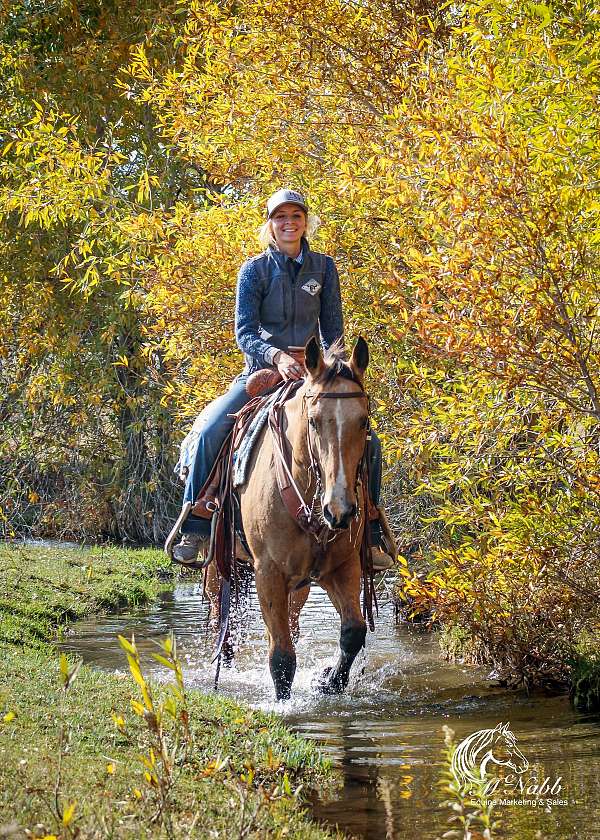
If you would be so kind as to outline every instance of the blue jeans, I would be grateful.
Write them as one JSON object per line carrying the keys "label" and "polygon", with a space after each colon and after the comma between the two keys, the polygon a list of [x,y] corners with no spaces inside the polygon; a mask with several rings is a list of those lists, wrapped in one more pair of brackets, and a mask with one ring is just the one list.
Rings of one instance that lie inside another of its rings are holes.
{"label": "blue jeans", "polygon": [[[200,490],[208,478],[222,445],[235,422],[235,418],[230,415],[238,412],[250,399],[245,389],[247,378],[247,374],[242,374],[232,382],[227,392],[210,403],[201,411],[202,425],[198,441],[198,447],[187,477],[183,501],[194,503]],[[189,514],[182,527],[182,533],[199,533],[205,536],[210,536],[210,520]]]}
{"label": "blue jeans", "polygon": [[[187,477],[183,501],[194,503],[200,490],[206,481],[223,443],[236,420],[231,415],[239,411],[250,399],[245,390],[247,375],[242,374],[233,381],[227,392],[206,406],[198,419],[202,424],[198,440],[198,447]],[[381,444],[373,430],[368,448],[370,484],[369,488],[372,501],[379,506],[382,468]],[[181,529],[183,533],[198,533],[206,536],[210,536],[210,520],[189,514]]]}

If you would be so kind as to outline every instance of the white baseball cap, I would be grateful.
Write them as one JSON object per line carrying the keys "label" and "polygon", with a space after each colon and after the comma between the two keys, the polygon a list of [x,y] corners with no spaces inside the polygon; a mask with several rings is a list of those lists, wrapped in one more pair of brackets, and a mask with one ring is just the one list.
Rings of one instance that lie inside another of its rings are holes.
{"label": "white baseball cap", "polygon": [[291,203],[299,206],[308,214],[308,208],[304,196],[300,193],[294,190],[284,189],[280,189],[273,194],[268,200],[267,205],[267,219],[270,219],[277,209],[282,205],[287,203]]}

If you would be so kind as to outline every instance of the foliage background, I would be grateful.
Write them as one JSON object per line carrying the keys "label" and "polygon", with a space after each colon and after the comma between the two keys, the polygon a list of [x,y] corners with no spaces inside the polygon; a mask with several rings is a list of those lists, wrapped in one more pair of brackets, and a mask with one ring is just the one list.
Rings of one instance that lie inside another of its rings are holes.
{"label": "foliage background", "polygon": [[223,389],[242,363],[233,342],[233,298],[237,267],[257,249],[255,237],[267,195],[285,183],[305,191],[324,223],[312,246],[334,255],[341,272],[348,333],[366,335],[374,352],[370,383],[388,463],[388,498],[406,557],[404,594],[412,614],[433,614],[445,625],[448,649],[493,663],[503,680],[562,685],[587,638],[597,635],[600,580],[598,569],[600,376],[597,334],[599,295],[599,12],[592,0],[554,4],[483,0],[447,5],[430,0],[327,3],[241,0],[214,2],[22,0],[3,4],[0,28],[1,143],[0,174],[0,336],[2,513],[6,532],[159,542],[179,501],[171,470],[177,443],[199,409]]}

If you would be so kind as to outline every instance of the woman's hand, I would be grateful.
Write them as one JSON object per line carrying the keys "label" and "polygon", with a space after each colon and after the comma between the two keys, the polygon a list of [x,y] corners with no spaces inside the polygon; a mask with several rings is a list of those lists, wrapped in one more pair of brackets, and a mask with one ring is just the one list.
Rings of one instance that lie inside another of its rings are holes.
{"label": "woman's hand", "polygon": [[279,351],[275,356],[273,360],[279,372],[285,381],[299,379],[303,377],[305,372],[303,365],[291,356],[283,351]]}

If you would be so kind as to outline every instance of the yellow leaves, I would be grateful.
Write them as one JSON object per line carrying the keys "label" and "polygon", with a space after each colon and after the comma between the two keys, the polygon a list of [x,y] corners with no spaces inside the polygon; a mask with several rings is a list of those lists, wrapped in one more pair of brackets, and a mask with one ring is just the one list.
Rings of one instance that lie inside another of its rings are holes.
{"label": "yellow leaves", "polygon": [[[153,76],[149,66],[149,62],[144,44],[139,44],[132,47],[130,51],[131,59],[130,65],[127,69],[128,73],[145,81],[152,81]],[[122,89],[127,90],[124,80],[120,79],[116,81],[116,86]]]}
{"label": "yellow leaves", "polygon": [[150,691],[145,679],[141,671],[138,653],[133,635],[131,641],[120,635],[118,635],[119,644],[126,653],[128,661],[130,672],[141,691],[144,705],[132,699],[131,702],[132,707],[136,714],[143,716],[148,712],[152,713],[155,709]]}
{"label": "yellow leaves", "polygon": [[157,661],[163,665],[171,670],[176,671],[176,665],[171,661],[165,657],[160,654],[152,653],[152,657]]}
{"label": "yellow leaves", "polygon": [[230,761],[229,755],[223,758],[219,755],[210,761],[208,763],[201,772],[201,776],[206,777],[210,777],[225,770]]}
{"label": "yellow leaves", "polygon": [[79,660],[74,667],[70,671],[67,657],[63,652],[60,656],[59,661],[60,678],[62,685],[62,687],[65,692],[69,690],[77,675],[82,664],[82,660]]}
{"label": "yellow leaves", "polygon": [[552,7],[544,3],[526,2],[525,7],[541,21],[540,26],[543,28],[549,25],[552,21]]}
{"label": "yellow leaves", "polygon": [[124,733],[126,729],[125,722],[124,718],[119,714],[114,711],[111,714],[112,719],[119,732]]}
{"label": "yellow leaves", "polygon": [[159,186],[159,180],[155,175],[150,175],[147,170],[144,170],[140,177],[137,187],[136,199],[139,203],[150,202],[152,197],[152,188],[155,188]]}
{"label": "yellow leaves", "polygon": [[63,810],[62,817],[62,823],[64,827],[69,827],[73,821],[75,813],[77,802],[73,801]]}
{"label": "yellow leaves", "polygon": [[274,756],[271,746],[269,746],[267,750],[267,765],[270,770],[276,771],[280,767],[281,763],[279,759]]}

